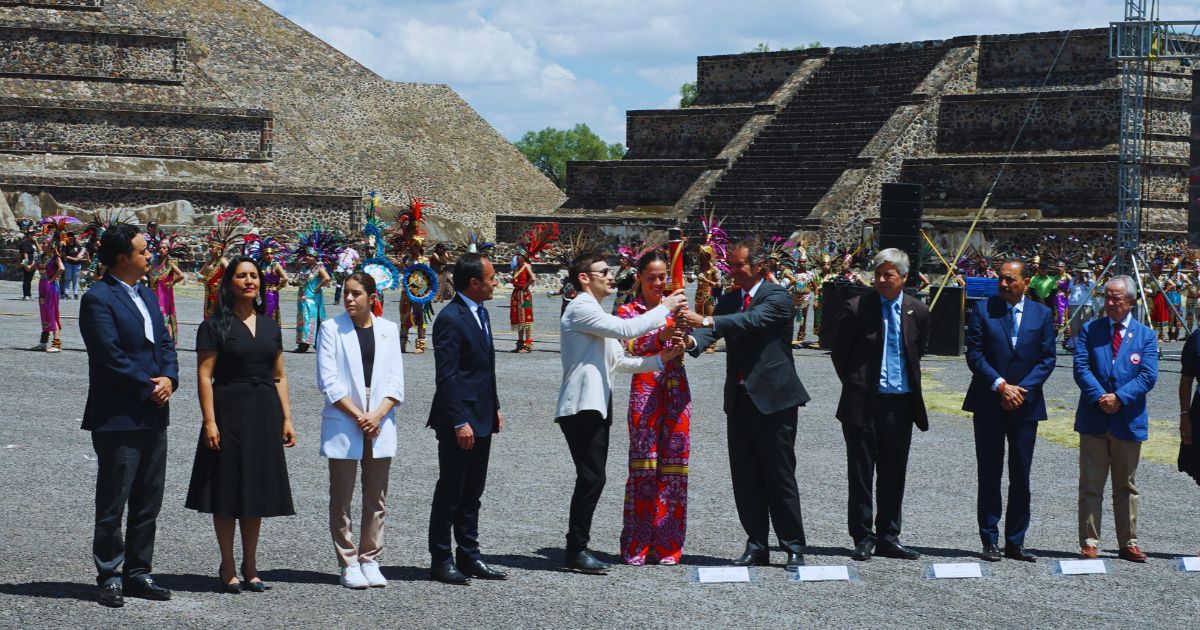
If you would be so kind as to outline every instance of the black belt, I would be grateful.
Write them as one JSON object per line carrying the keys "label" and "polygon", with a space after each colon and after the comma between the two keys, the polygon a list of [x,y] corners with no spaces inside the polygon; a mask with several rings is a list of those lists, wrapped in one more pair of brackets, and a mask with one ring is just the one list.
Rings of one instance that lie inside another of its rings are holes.
{"label": "black belt", "polygon": [[245,384],[255,386],[264,385],[275,386],[279,381],[279,379],[272,378],[250,377],[242,377],[214,383],[214,386],[219,386],[235,384]]}

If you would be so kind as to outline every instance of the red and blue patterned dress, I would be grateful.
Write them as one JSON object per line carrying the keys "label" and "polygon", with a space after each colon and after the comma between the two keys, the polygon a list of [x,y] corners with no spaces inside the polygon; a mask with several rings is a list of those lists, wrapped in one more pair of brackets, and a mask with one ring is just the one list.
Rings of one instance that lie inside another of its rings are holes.
{"label": "red and blue patterned dress", "polygon": [[[635,566],[649,563],[678,564],[685,538],[686,523],[691,401],[689,384],[682,361],[677,359],[668,364],[664,370],[632,375],[628,416],[629,440],[629,476],[626,484],[623,527],[620,544],[624,562]],[[626,351],[635,356],[651,356],[665,349],[658,339],[659,329],[626,343]],[[649,311],[639,294],[630,302],[620,307],[617,314],[622,318],[632,318]]]}

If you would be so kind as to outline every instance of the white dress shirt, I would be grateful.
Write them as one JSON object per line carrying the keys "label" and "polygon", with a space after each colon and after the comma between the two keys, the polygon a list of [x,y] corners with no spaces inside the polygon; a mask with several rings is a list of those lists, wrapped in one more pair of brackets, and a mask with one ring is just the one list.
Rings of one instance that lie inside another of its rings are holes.
{"label": "white dress shirt", "polygon": [[125,290],[132,300],[142,317],[145,336],[147,340],[154,344],[154,338],[152,322],[149,311],[136,286],[130,286],[118,278],[114,277],[121,286]]}
{"label": "white dress shirt", "polygon": [[[1006,304],[1006,308],[1011,309],[1013,313],[1013,329],[1019,333],[1019,331],[1023,315],[1023,311],[1026,299],[1024,294],[1021,299],[1017,304],[1013,305]],[[999,377],[993,382],[992,390],[997,391],[1002,383],[1006,383],[1004,377]],[[1010,347],[1015,348],[1017,341],[1017,334],[1010,336]]]}

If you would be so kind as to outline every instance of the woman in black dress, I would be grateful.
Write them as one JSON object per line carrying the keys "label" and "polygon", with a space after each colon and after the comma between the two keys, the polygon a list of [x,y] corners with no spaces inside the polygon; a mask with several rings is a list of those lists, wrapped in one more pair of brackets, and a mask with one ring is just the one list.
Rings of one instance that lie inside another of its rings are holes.
{"label": "woman in black dress", "polygon": [[197,333],[198,391],[204,419],[185,507],[212,515],[221,555],[219,574],[222,589],[233,594],[242,591],[234,563],[233,542],[236,524],[241,526],[243,558],[241,569],[246,589],[256,593],[266,590],[256,571],[256,551],[262,517],[294,515],[294,511],[283,448],[295,446],[296,438],[291,418],[288,385],[283,364],[281,330],[274,320],[263,315],[261,272],[252,258],[238,257],[229,264],[220,284],[216,315],[202,323]]}

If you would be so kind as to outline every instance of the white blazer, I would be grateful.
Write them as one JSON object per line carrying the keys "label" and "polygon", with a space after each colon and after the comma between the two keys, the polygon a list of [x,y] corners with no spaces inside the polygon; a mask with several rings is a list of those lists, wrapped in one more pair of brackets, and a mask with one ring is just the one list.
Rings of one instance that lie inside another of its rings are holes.
{"label": "white blazer", "polygon": [[387,396],[397,401],[380,425],[380,434],[372,441],[372,454],[374,458],[394,457],[396,452],[396,437],[395,414],[403,403],[404,381],[398,329],[396,323],[372,315],[375,346],[373,369],[373,384],[370,400],[366,401],[366,387],[359,344],[353,321],[346,312],[324,321],[317,337],[317,382],[325,400],[322,416],[320,454],[331,459],[362,459],[364,433],[352,418],[333,404],[348,396],[354,404],[364,411],[376,409]]}
{"label": "white blazer", "polygon": [[660,363],[657,356],[637,357],[627,355],[618,340],[632,339],[665,325],[669,311],[663,304],[635,318],[625,319],[607,313],[592,295],[581,291],[578,296],[568,305],[560,321],[563,378],[557,405],[556,417],[570,416],[586,410],[595,410],[603,415],[607,413],[613,374],[617,372],[636,373],[660,370]]}

